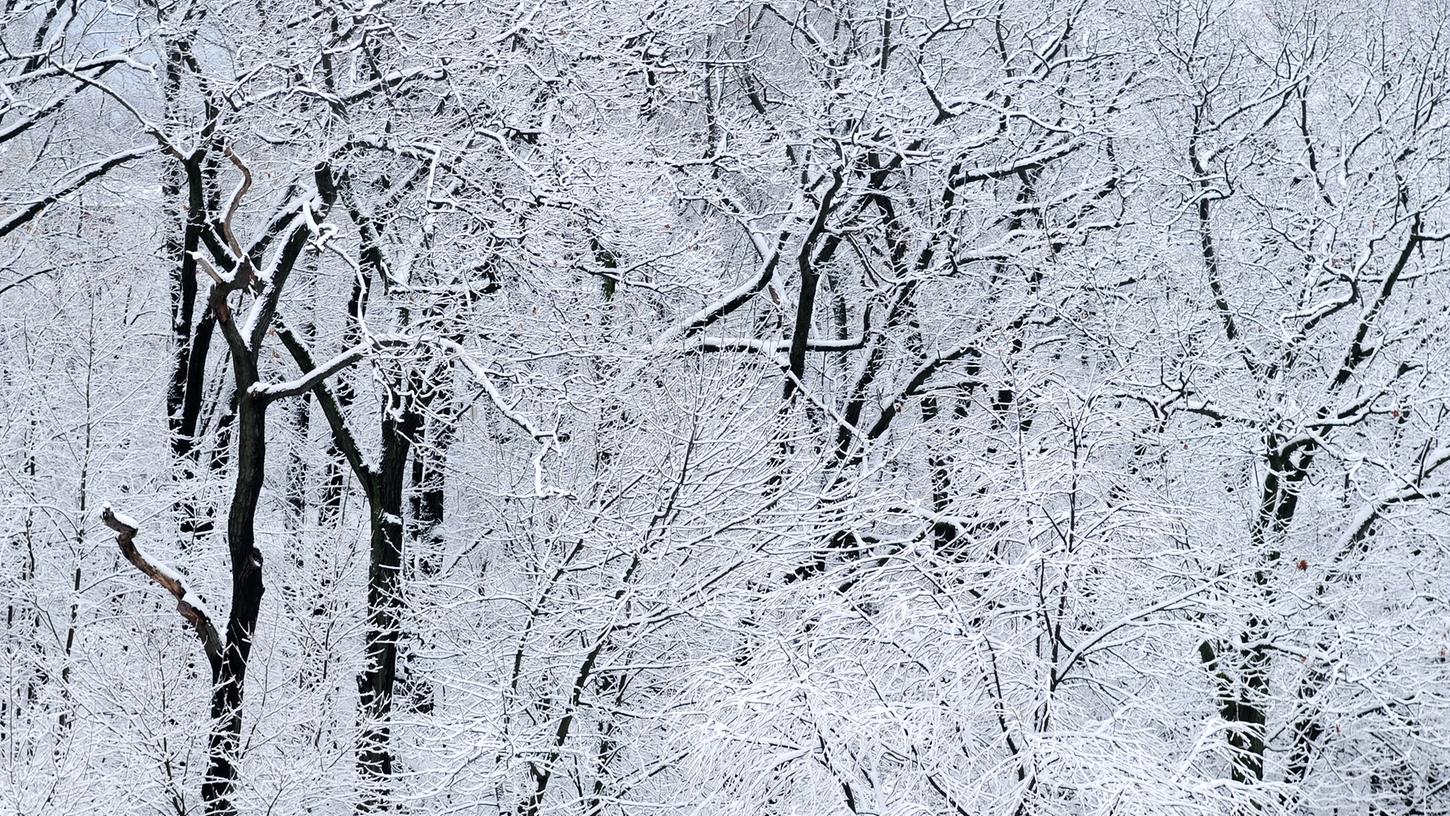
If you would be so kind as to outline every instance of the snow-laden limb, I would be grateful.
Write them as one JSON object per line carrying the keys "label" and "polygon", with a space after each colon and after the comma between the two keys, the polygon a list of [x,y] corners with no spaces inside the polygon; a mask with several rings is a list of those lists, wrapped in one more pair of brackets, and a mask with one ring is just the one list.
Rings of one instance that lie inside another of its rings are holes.
{"label": "snow-laden limb", "polygon": [[270,87],[250,95],[239,96],[233,103],[252,107],[288,94],[300,94],[321,100],[334,107],[362,100],[380,91],[397,88],[414,80],[438,81],[447,78],[447,72],[443,67],[430,66],[390,72],[343,93],[336,93],[310,85],[286,85]]}
{"label": "snow-laden limb", "polygon": [[[124,54],[111,54],[106,56],[75,62],[68,67],[72,71],[97,71],[103,73],[113,67],[124,64],[141,71],[155,75],[152,66],[140,62]],[[39,80],[64,75],[65,71],[54,64],[49,63],[14,76],[0,77],[0,89],[6,90]],[[45,49],[23,53],[12,53],[7,55],[10,60],[48,60],[53,55]]]}
{"label": "snow-laden limb", "polygon": [[1070,138],[1029,155],[993,166],[965,168],[954,181],[958,184],[967,184],[1006,177],[1027,170],[1035,169],[1076,150],[1082,147],[1086,142],[1080,139]]}
{"label": "snow-laden limb", "polygon": [[561,439],[557,427],[552,431],[545,431],[525,415],[517,411],[514,404],[510,404],[498,390],[485,368],[470,357],[466,349],[457,343],[449,340],[439,340],[438,345],[452,353],[483,389],[495,407],[504,417],[528,434],[541,445],[531,460],[534,473],[535,497],[562,496],[573,496],[568,492],[544,484],[544,461],[550,450],[558,450],[558,442],[567,441],[567,437]]}
{"label": "snow-laden limb", "polygon": [[167,154],[180,161],[184,161],[186,153],[170,137],[162,126],[157,124],[145,116],[129,99],[95,77],[88,76],[78,73],[75,67],[69,67],[51,57],[50,62],[60,72],[79,82],[93,87],[114,100],[130,114]]}
{"label": "snow-laden limb", "polygon": [[134,540],[139,528],[138,522],[131,517],[115,512],[107,502],[101,512],[102,522],[115,532],[118,546],[128,561],[163,588],[177,600],[177,610],[192,625],[205,650],[214,675],[220,669],[223,653],[223,644],[210,614],[201,598],[188,587],[180,574],[163,563],[153,558],[137,546]]}
{"label": "snow-laden limb", "polygon": [[1406,480],[1398,487],[1384,491],[1365,504],[1356,512],[1336,546],[1337,559],[1341,561],[1357,550],[1376,522],[1388,508],[1395,505],[1441,495],[1443,490],[1430,488],[1422,484],[1423,480],[1450,461],[1450,449],[1440,447],[1424,456],[1417,476],[1411,480]]}
{"label": "snow-laden limb", "polygon": [[351,348],[344,351],[317,367],[292,380],[271,384],[256,383],[247,390],[250,396],[267,401],[299,395],[308,391],[329,377],[340,372],[363,358],[373,348],[383,346],[402,346],[414,344],[418,339],[407,335],[397,334],[386,334],[371,337]]}
{"label": "snow-laden limb", "polygon": [[152,148],[137,148],[118,153],[85,167],[78,176],[55,191],[21,205],[20,209],[0,222],[0,237],[4,237],[11,232],[29,222],[49,206],[75,193],[91,182],[105,175],[116,167],[154,152]]}
{"label": "snow-laden limb", "polygon": [[1163,601],[1129,613],[1101,627],[1078,643],[1062,662],[1058,670],[1059,676],[1066,676],[1078,662],[1098,648],[1106,638],[1154,614],[1175,609],[1181,604],[1196,596],[1212,589],[1240,572],[1226,572],[1214,578],[1168,598]]}
{"label": "snow-laden limb", "polygon": [[[88,87],[84,82],[76,82],[66,90],[53,96],[43,103],[39,104],[4,128],[0,128],[0,144],[7,142],[25,132],[56,112],[75,96]],[[0,86],[4,86],[7,82],[0,79]]]}
{"label": "snow-laden limb", "polygon": [[663,352],[677,346],[682,340],[692,337],[741,306],[756,294],[763,290],[773,277],[790,234],[790,230],[782,229],[773,248],[767,248],[758,233],[751,231],[752,240],[765,257],[755,276],[745,280],[724,296],[699,310],[683,321],[661,333],[649,349],[651,354]]}
{"label": "snow-laden limb", "polygon": [[542,441],[553,437],[554,434],[544,431],[537,426],[526,416],[516,411],[514,405],[508,403],[497,389],[487,371],[469,355],[463,347],[454,341],[442,340],[438,344],[450,351],[484,389],[490,400],[503,416],[528,433],[533,439]]}

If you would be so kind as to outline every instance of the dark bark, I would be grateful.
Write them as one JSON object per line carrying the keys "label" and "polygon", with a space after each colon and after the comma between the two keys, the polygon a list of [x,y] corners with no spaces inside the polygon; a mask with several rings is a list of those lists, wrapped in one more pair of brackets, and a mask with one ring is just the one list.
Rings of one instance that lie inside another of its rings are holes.
{"label": "dark bark", "polygon": [[226,645],[213,687],[211,705],[212,729],[209,742],[209,764],[202,794],[209,814],[236,814],[232,800],[237,774],[245,680],[263,592],[263,558],[255,543],[255,516],[264,478],[266,454],[266,401],[246,392],[257,380],[256,365],[250,354],[232,358],[238,388],[236,476],[227,525],[227,539],[232,577],[232,600],[226,628]]}
{"label": "dark bark", "polygon": [[[381,451],[377,467],[367,463],[349,427],[338,396],[320,380],[311,390],[330,426],[334,448],[356,476],[369,507],[370,555],[364,665],[357,678],[359,694],[359,724],[356,751],[362,796],[358,803],[359,812],[379,812],[389,809],[394,758],[390,743],[390,726],[397,675],[403,601],[401,582],[405,556],[403,516],[404,491],[413,444],[423,427],[423,412],[414,395],[421,389],[421,379],[416,377],[402,390],[407,396],[387,394],[381,410]],[[278,335],[304,374],[317,368],[309,348],[279,320]],[[354,308],[360,309],[365,293],[355,293]],[[394,412],[393,400],[403,400]]]}
{"label": "dark bark", "polygon": [[[266,409],[273,397],[251,391],[259,383],[258,360],[266,331],[270,327],[283,291],[310,233],[300,217],[293,221],[275,259],[271,281],[253,296],[259,299],[259,319],[247,337],[235,323],[228,299],[233,287],[217,287],[209,297],[209,307],[230,349],[235,389],[235,482],[226,531],[231,577],[231,603],[221,658],[214,671],[208,769],[201,789],[208,815],[233,816],[238,812],[233,801],[240,747],[245,683],[263,592],[263,557],[255,542],[255,517],[264,480],[267,448]],[[318,183],[323,210],[313,216],[320,221],[336,196],[329,186]],[[250,287],[252,282],[239,276],[235,288]]]}
{"label": "dark bark", "polygon": [[[194,153],[166,166],[163,172],[162,196],[173,224],[165,243],[166,256],[172,261],[171,297],[173,358],[167,393],[168,428],[177,481],[188,484],[200,471],[197,447],[198,432],[203,419],[206,366],[216,318],[208,308],[197,318],[197,254],[205,235],[211,228],[206,215],[214,208],[219,166],[209,144],[216,139],[216,112],[209,102],[205,107],[201,138]],[[166,43],[163,73],[163,93],[168,121],[179,121],[184,115],[181,103],[183,82],[188,65],[193,64],[189,40],[177,39]],[[209,509],[198,507],[194,500],[183,497],[177,506],[183,545],[189,537],[210,532],[214,526]]]}
{"label": "dark bark", "polygon": [[[334,527],[341,517],[346,481],[344,467],[347,457],[334,435],[328,447],[328,462],[324,472],[322,496],[319,505],[319,523],[324,529]],[[348,304],[349,320],[344,331],[343,343],[347,347],[355,346],[361,339],[361,327],[371,289],[372,277],[368,267],[362,267],[363,271],[354,280]],[[345,416],[355,400],[355,393],[350,383],[343,377],[331,391],[341,416]]]}
{"label": "dark bark", "polygon": [[394,763],[390,744],[390,724],[397,668],[403,601],[401,590],[404,549],[402,515],[403,489],[411,444],[421,425],[421,416],[414,410],[404,410],[396,420],[385,410],[383,424],[383,449],[380,463],[367,488],[370,501],[371,538],[368,595],[368,626],[365,638],[365,665],[358,678],[361,727],[358,743],[358,766],[366,787],[359,811],[375,812],[387,809]]}
{"label": "dark bark", "polygon": [[414,450],[411,473],[410,519],[415,550],[416,568],[419,576],[435,576],[441,568],[442,543],[439,531],[445,516],[445,467],[447,450],[452,441],[451,427],[436,422],[430,429],[420,429],[419,444]]}
{"label": "dark bark", "polygon": [[[840,236],[827,234],[827,223],[833,211],[834,199],[844,180],[843,173],[838,169],[833,172],[832,184],[822,196],[810,231],[804,240],[798,254],[797,261],[800,279],[800,288],[791,342],[788,354],[790,375],[787,379],[784,389],[785,402],[789,403],[804,375],[805,364],[821,267],[828,263],[840,242]],[[818,244],[822,246],[820,252],[815,252]]]}

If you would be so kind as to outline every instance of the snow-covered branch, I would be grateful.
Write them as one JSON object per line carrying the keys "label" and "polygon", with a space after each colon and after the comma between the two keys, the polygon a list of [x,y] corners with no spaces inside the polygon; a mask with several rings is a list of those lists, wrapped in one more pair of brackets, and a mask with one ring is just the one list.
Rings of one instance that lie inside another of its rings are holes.
{"label": "snow-covered branch", "polygon": [[101,511],[102,522],[116,533],[116,542],[124,557],[134,566],[168,592],[177,601],[177,609],[192,627],[202,644],[214,675],[218,671],[223,658],[224,644],[203,601],[189,589],[181,575],[142,550],[134,541],[139,529],[138,523],[129,517],[114,511],[108,502]]}

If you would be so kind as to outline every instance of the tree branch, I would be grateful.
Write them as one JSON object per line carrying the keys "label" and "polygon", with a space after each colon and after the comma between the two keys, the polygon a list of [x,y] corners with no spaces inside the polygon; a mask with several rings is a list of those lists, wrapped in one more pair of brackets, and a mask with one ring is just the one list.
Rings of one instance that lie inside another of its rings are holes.
{"label": "tree branch", "polygon": [[249,396],[268,402],[287,397],[296,396],[310,390],[331,376],[347,368],[362,359],[375,346],[399,346],[412,344],[416,339],[405,335],[381,335],[370,338],[337,355],[321,365],[304,372],[301,377],[286,382],[266,384],[258,382],[248,389]]}
{"label": "tree branch", "polygon": [[103,176],[118,166],[151,153],[152,148],[130,150],[110,157],[92,165],[75,180],[58,190],[22,206],[20,210],[5,220],[0,222],[0,237],[3,237],[31,220],[47,207],[74,193],[94,180]]}
{"label": "tree branch", "polygon": [[[326,385],[325,378],[319,377],[312,386],[312,390],[329,424],[335,445],[343,454],[359,481],[366,484],[372,480],[373,472],[364,460],[357,442],[331,390]],[[273,319],[277,326],[277,334],[305,376],[317,371],[311,353],[297,336],[283,321],[280,315]]]}
{"label": "tree branch", "polygon": [[683,322],[663,332],[652,345],[655,350],[663,350],[678,341],[695,335],[736,310],[765,288],[772,278],[790,234],[789,229],[783,229],[779,234],[775,245],[769,252],[757,275],[738,286],[722,298],[698,311]]}
{"label": "tree branch", "polygon": [[221,670],[224,649],[222,641],[201,599],[188,589],[180,574],[151,558],[135,544],[134,539],[138,531],[137,522],[124,515],[115,513],[108,502],[102,509],[101,517],[106,526],[116,532],[116,542],[126,559],[175,598],[178,610],[193,628],[205,651],[214,677]]}

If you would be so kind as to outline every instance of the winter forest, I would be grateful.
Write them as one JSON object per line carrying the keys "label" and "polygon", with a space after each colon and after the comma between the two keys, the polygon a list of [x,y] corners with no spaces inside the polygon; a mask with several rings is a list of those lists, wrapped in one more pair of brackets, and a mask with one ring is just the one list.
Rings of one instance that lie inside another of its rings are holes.
{"label": "winter forest", "polygon": [[1450,1],[1396,0],[2,0],[0,51],[0,812],[28,816],[404,813],[533,816],[1264,816],[1450,814]]}

